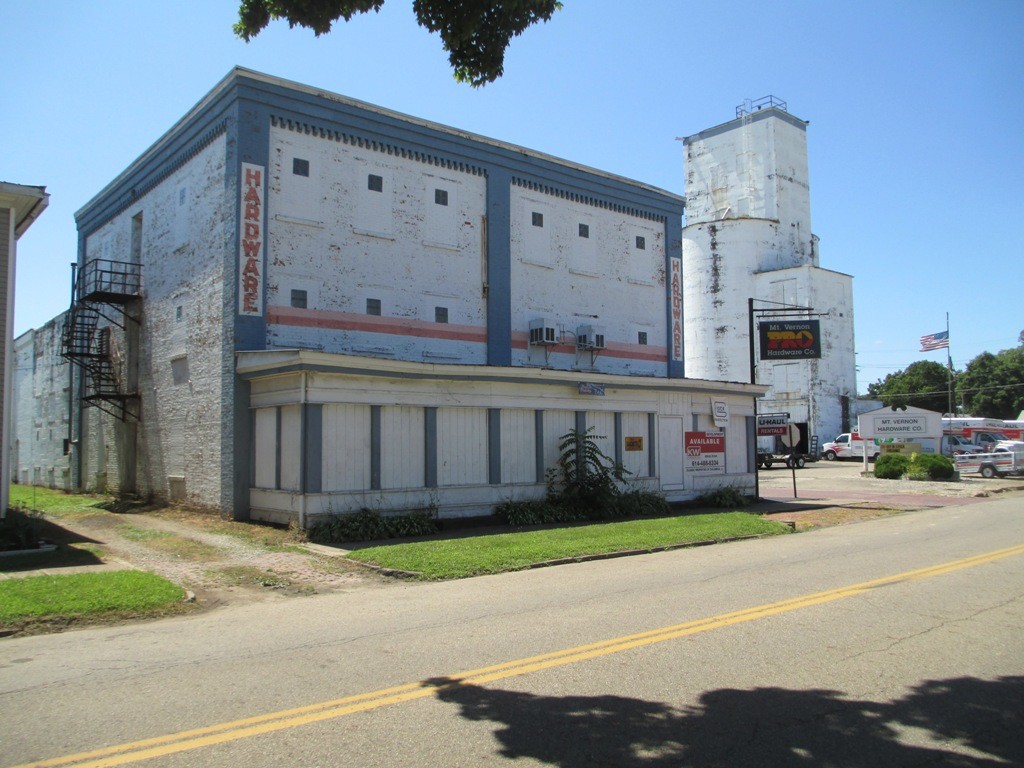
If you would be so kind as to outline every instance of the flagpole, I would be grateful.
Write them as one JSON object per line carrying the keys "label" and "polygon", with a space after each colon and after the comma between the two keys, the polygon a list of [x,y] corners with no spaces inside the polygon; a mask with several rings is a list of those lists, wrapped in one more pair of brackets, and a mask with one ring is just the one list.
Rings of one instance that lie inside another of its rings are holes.
{"label": "flagpole", "polygon": [[[953,371],[951,357],[951,353],[949,329],[949,314],[947,311],[946,316],[947,361],[948,373],[948,413],[951,421],[954,416],[953,409]],[[950,424],[952,427],[952,420]]]}

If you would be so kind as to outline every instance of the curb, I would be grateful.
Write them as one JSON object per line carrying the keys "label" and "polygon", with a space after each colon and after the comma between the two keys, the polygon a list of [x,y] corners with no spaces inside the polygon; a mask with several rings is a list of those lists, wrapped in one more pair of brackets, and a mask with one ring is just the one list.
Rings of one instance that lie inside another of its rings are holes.
{"label": "curb", "polygon": [[[777,534],[751,534],[741,536],[668,545],[644,549],[599,553],[562,558],[528,564],[517,570],[529,570],[555,566],[611,559],[707,546],[738,541],[768,538]],[[357,561],[346,557],[346,562],[374,571],[385,576],[408,579],[425,580],[422,573],[388,568],[369,563]],[[509,573],[515,571],[502,571],[491,574],[475,574],[479,575],[498,575],[498,573]],[[794,531],[796,524],[787,524]]]}

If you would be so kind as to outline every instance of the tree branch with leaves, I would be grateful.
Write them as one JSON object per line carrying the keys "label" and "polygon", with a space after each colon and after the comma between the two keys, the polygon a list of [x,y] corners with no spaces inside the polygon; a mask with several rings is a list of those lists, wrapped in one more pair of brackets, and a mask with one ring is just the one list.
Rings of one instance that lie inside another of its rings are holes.
{"label": "tree branch with leaves", "polygon": [[[535,23],[548,20],[562,6],[558,0],[413,0],[413,10],[420,25],[440,35],[456,80],[477,87],[496,80],[503,74],[505,51],[513,38]],[[273,20],[286,19],[291,27],[300,26],[312,29],[317,36],[328,33],[337,20],[348,21],[357,14],[380,10],[385,0],[241,0],[238,22],[234,26],[234,32],[248,43]]]}

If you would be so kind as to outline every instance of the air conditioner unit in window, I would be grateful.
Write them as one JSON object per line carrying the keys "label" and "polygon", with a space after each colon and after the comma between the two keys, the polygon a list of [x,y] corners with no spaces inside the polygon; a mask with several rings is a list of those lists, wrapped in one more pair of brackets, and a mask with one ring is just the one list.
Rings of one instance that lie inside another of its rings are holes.
{"label": "air conditioner unit in window", "polygon": [[601,350],[605,348],[605,336],[602,328],[591,325],[579,326],[576,333],[577,341],[577,348],[591,350]]}
{"label": "air conditioner unit in window", "polygon": [[557,344],[557,332],[553,323],[545,318],[539,318],[530,321],[530,327],[529,344],[535,346],[550,346]]}

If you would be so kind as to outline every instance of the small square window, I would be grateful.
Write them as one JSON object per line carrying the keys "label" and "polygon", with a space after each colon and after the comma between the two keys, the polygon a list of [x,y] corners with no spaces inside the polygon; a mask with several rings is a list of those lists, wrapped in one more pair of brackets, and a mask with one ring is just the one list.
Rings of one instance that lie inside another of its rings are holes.
{"label": "small square window", "polygon": [[440,323],[448,323],[448,308],[439,306],[435,308],[435,322]]}
{"label": "small square window", "polygon": [[641,330],[638,334],[638,345],[648,345],[648,333]]}
{"label": "small square window", "polygon": [[532,212],[532,225],[536,227],[544,227],[544,217],[542,213],[538,212]]}
{"label": "small square window", "polygon": [[370,191],[381,192],[383,191],[383,179],[380,175],[370,174],[368,176],[368,188]]}
{"label": "small square window", "polygon": [[307,159],[293,158],[293,175],[308,177],[310,172],[310,165]]}
{"label": "small square window", "polygon": [[296,308],[307,308],[307,290],[292,289],[290,299],[291,307]]}
{"label": "small square window", "polygon": [[444,189],[439,189],[435,189],[435,204],[444,206],[448,206],[448,191]]}
{"label": "small square window", "polygon": [[589,238],[589,225],[582,223],[578,224],[578,231],[579,237],[584,238]]}
{"label": "small square window", "polygon": [[183,306],[180,305],[175,308],[175,317],[176,321],[180,322],[183,318]]}
{"label": "small square window", "polygon": [[381,299],[369,298],[366,301],[366,312],[368,315],[381,316]]}
{"label": "small square window", "polygon": [[645,250],[646,244],[645,237],[641,236],[636,236],[636,249]]}

